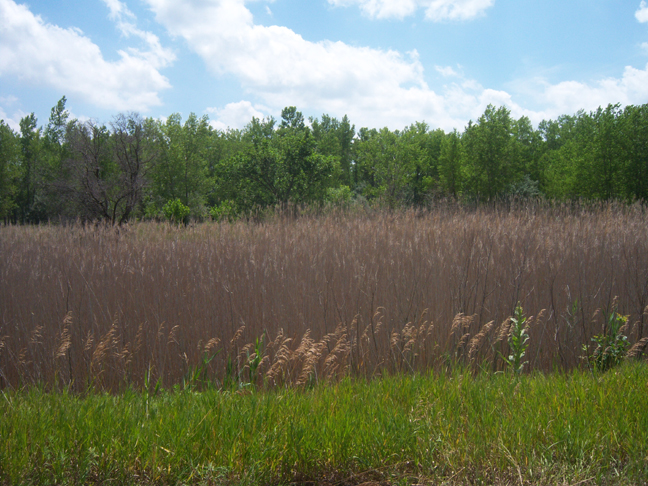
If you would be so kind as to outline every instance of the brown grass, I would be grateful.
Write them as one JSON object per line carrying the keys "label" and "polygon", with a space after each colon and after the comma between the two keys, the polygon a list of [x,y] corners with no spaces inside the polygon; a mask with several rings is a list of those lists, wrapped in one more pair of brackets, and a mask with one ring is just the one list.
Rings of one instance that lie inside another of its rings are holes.
{"label": "brown grass", "polygon": [[[630,315],[630,338],[633,356],[641,356],[646,345],[648,292],[648,216],[642,208],[607,205],[594,208],[541,207],[471,209],[446,207],[426,211],[290,218],[277,217],[262,223],[205,224],[184,228],[152,223],[135,224],[119,230],[82,226],[0,227],[0,388],[40,384],[84,389],[90,385],[114,391],[127,386],[144,387],[145,377],[166,387],[185,382],[201,368],[213,383],[262,381],[268,386],[307,385],[320,380],[333,380],[349,374],[370,378],[384,373],[440,370],[457,362],[497,371],[503,366],[497,352],[507,353],[508,320],[519,300],[528,316],[539,316],[530,324],[529,368],[539,370],[568,369],[581,365],[582,345],[590,345],[592,336],[599,333],[617,295],[619,313]],[[256,361],[255,340],[263,337],[262,353]]]}

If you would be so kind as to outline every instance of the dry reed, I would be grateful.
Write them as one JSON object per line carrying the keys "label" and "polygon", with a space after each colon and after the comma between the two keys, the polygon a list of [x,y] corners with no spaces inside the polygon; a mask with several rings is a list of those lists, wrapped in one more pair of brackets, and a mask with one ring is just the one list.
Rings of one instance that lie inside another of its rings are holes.
{"label": "dry reed", "polygon": [[[118,229],[88,226],[0,227],[0,388],[40,384],[84,389],[90,385],[112,391],[158,382],[165,387],[183,383],[199,369],[217,386],[227,381],[264,383],[268,386],[305,386],[321,380],[335,380],[350,374],[369,378],[385,373],[441,370],[454,363],[502,369],[498,351],[505,355],[511,315],[519,301],[527,315],[538,315],[530,327],[529,368],[543,371],[579,367],[582,346],[602,330],[605,319],[592,316],[609,312],[617,295],[619,312],[630,317],[631,356],[644,353],[648,299],[648,216],[642,207],[605,205],[595,208],[567,207],[477,208],[443,207],[427,211],[276,218],[257,223],[205,224],[183,228],[151,223],[136,224]],[[261,349],[254,343],[264,335]]]}

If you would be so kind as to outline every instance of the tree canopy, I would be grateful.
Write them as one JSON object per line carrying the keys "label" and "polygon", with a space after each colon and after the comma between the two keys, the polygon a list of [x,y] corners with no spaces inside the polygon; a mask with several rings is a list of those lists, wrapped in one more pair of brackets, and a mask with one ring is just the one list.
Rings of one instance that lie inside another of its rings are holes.
{"label": "tree canopy", "polygon": [[215,130],[206,116],[173,114],[163,121],[144,118],[135,113],[117,114],[108,124],[70,119],[64,96],[52,109],[47,125],[41,128],[33,113],[22,118],[17,132],[0,120],[0,218],[5,222],[32,223],[63,218],[91,220],[119,224],[134,218],[164,218],[172,207],[182,208],[193,219],[236,217],[274,206],[344,204],[354,201],[388,207],[427,206],[442,198],[476,201],[537,197],[558,200],[570,199],[648,201],[648,105],[622,107],[614,105],[543,121],[535,128],[528,118],[513,119],[508,108],[489,105],[480,117],[460,131],[433,130],[425,122],[417,122],[401,130],[356,128],[346,115],[340,120],[325,114],[308,120],[294,106],[283,109],[280,120],[254,118],[241,130]]}

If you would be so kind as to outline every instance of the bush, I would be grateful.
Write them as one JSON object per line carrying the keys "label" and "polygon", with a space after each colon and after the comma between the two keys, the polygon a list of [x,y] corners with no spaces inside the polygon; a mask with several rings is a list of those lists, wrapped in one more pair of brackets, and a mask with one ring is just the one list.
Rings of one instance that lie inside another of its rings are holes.
{"label": "bush", "polygon": [[163,206],[162,211],[166,218],[172,223],[178,224],[182,223],[186,223],[186,219],[190,212],[190,208],[182,203],[179,198],[169,201]]}

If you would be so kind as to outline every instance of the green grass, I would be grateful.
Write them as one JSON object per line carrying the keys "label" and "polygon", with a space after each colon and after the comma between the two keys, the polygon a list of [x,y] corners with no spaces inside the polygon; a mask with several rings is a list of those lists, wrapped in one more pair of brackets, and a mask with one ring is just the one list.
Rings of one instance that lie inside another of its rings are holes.
{"label": "green grass", "polygon": [[162,391],[154,397],[139,392],[76,395],[64,392],[48,393],[37,389],[0,393],[0,484],[87,484],[112,480],[117,484],[275,484],[312,481],[355,485],[369,480],[405,484],[575,484],[646,484],[648,480],[648,364],[634,363],[603,373],[576,371],[566,374],[529,375],[452,373],[448,375],[399,375],[370,381],[346,379],[337,385],[321,385],[309,390],[222,392]]}

